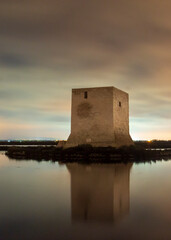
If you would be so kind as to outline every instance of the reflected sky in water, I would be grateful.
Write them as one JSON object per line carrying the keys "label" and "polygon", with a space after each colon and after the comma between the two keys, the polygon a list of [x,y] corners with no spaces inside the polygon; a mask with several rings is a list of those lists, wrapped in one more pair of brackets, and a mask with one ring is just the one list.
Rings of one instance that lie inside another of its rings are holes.
{"label": "reflected sky in water", "polygon": [[170,207],[171,191],[171,161],[141,164],[97,164],[87,165],[75,164],[59,165],[58,163],[30,161],[21,160],[23,161],[9,160],[1,151],[0,159],[0,240],[17,239],[77,239],[145,239],[171,239],[171,231],[170,227],[171,217]]}

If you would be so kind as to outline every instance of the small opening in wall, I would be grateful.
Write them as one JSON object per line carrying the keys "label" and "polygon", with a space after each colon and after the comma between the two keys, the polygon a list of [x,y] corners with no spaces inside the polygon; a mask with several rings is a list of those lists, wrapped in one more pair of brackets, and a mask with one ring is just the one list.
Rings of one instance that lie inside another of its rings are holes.
{"label": "small opening in wall", "polygon": [[86,92],[88,91],[84,92],[84,98],[87,99],[88,97],[88,93]]}
{"label": "small opening in wall", "polygon": [[121,107],[121,102],[119,100],[119,107]]}

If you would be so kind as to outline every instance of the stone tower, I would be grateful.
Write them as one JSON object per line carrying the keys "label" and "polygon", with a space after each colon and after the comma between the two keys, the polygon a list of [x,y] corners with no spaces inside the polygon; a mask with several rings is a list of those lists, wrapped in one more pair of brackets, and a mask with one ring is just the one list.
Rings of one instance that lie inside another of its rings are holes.
{"label": "stone tower", "polygon": [[77,146],[83,144],[90,144],[93,146],[100,146],[105,147],[109,146],[118,147],[125,145],[129,145],[134,144],[129,134],[129,111],[128,94],[114,87],[99,87],[97,88],[88,88],[74,89],[72,90],[71,133],[66,143],[65,147],[70,147]]}

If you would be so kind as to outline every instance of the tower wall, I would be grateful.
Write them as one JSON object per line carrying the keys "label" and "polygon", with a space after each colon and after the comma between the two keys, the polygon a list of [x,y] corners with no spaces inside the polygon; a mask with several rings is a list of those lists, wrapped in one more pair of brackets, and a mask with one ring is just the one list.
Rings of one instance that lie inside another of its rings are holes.
{"label": "tower wall", "polygon": [[117,147],[123,145],[128,145],[133,144],[133,142],[130,136],[129,131],[129,96],[127,93],[116,88],[113,88],[113,122],[114,134],[115,144]]}

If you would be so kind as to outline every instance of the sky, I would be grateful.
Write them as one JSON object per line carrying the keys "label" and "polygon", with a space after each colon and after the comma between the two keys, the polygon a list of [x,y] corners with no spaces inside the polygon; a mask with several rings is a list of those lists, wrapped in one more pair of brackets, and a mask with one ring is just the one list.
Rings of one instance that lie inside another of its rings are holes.
{"label": "sky", "polygon": [[146,1],[138,0],[40,0],[0,0],[0,139],[41,139],[45,138],[66,139],[70,133],[71,89],[76,88],[110,86],[114,86],[129,93],[130,109],[130,132],[133,140],[152,139],[171,139],[171,45],[171,0],[150,0]]}

